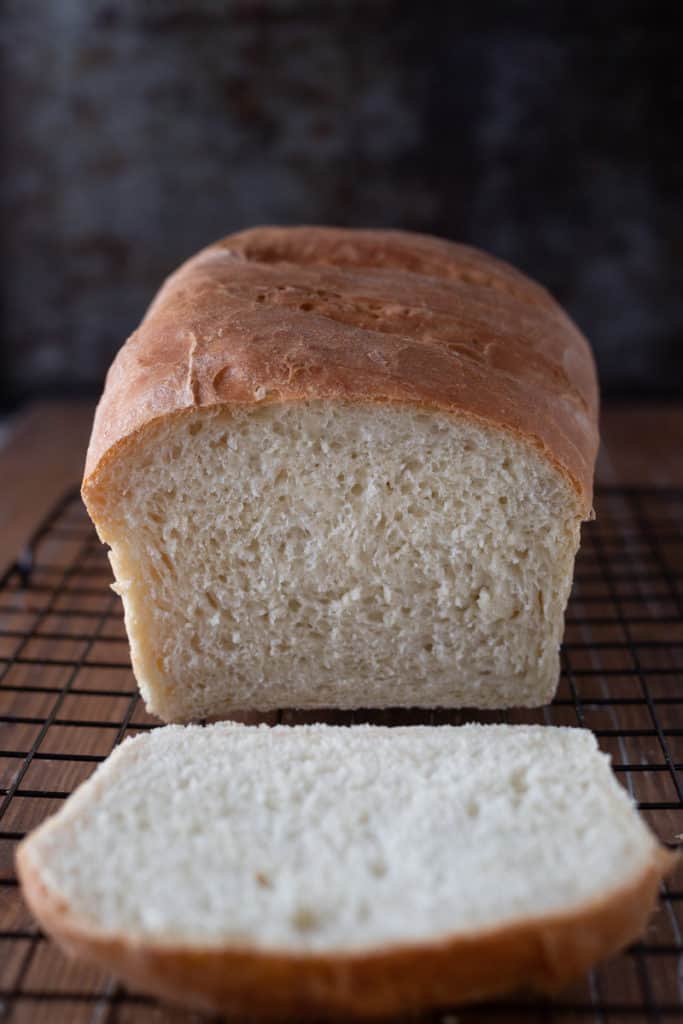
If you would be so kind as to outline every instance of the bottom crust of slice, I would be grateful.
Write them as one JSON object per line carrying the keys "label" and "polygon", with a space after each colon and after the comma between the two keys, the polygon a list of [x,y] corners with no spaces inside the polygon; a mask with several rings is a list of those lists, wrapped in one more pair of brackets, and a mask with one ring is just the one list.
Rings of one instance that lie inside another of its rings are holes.
{"label": "bottom crust of slice", "polygon": [[303,954],[228,947],[165,946],[133,937],[99,933],[72,915],[67,904],[49,889],[23,847],[18,848],[17,867],[26,900],[43,927],[67,953],[94,963],[142,990],[193,1009],[274,1021],[317,1018],[371,1019],[453,1005],[526,989],[553,993],[642,934],[653,909],[661,877],[671,870],[677,857],[663,850],[658,850],[649,868],[629,885],[567,913],[524,921],[469,936],[455,936],[432,942],[335,955]]}

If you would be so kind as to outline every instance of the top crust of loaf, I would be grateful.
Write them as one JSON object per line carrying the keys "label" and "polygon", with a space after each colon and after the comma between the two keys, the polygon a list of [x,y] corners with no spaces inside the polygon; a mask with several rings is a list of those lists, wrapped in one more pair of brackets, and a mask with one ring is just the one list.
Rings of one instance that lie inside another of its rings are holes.
{"label": "top crust of loaf", "polygon": [[409,404],[461,414],[509,431],[539,448],[575,487],[578,515],[591,514],[593,468],[598,442],[597,421],[598,394],[594,363],[586,340],[545,289],[505,263],[475,249],[428,236],[404,232],[311,227],[290,228],[262,227],[228,236],[191,258],[164,283],[142,322],[114,359],[97,412],[86,462],[83,496],[87,499],[104,464],[153,421],[201,407],[326,399]]}

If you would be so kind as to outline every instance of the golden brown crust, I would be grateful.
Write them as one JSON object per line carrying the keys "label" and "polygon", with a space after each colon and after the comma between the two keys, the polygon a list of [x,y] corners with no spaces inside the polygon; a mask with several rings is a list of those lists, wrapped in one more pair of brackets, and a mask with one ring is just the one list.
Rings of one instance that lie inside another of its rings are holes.
{"label": "golden brown crust", "polygon": [[196,255],[166,281],[139,327],[118,354],[110,370],[96,417],[86,463],[84,493],[87,498],[100,470],[126,443],[153,421],[199,407],[313,400],[408,403],[465,415],[507,430],[537,446],[570,479],[578,495],[580,514],[590,513],[593,469],[597,446],[597,384],[591,352],[584,338],[547,292],[513,268],[477,250],[435,238],[403,232],[304,227],[252,229],[226,238]]}
{"label": "golden brown crust", "polygon": [[374,953],[302,954],[209,948],[202,950],[156,946],[122,936],[104,936],[71,916],[68,906],[47,888],[21,843],[16,864],[27,902],[45,930],[70,954],[94,962],[143,990],[197,1009],[237,1016],[275,1020],[321,1018],[368,1019],[481,999],[525,988],[554,992],[641,934],[654,905],[661,877],[670,871],[677,857],[658,848],[646,870],[629,885],[575,911],[481,932],[478,936],[455,937],[438,942],[392,948]]}

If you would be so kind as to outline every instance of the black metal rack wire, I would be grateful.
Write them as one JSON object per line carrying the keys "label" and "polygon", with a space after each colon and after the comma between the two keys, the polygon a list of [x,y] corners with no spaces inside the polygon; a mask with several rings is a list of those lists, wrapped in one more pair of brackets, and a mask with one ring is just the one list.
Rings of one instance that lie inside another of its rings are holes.
{"label": "black metal rack wire", "polygon": [[[57,807],[123,737],[156,725],[139,702],[130,667],[119,599],[107,588],[111,576],[105,555],[74,491],[64,497],[0,581],[0,1020],[18,1024],[145,1024],[202,1020],[198,1015],[171,1010],[112,981],[96,970],[67,961],[36,927],[24,905],[14,875],[13,850],[23,835]],[[614,768],[663,842],[674,848],[683,836],[683,491],[607,488],[597,492],[598,520],[586,526],[568,613],[562,679],[555,702],[547,709],[496,714],[402,712],[352,715],[352,720],[457,722],[465,719],[525,721],[580,725],[594,730],[602,747],[612,755]],[[554,1001],[521,999],[430,1015],[430,1021],[482,1020],[644,1021],[653,1024],[683,1018],[683,871],[662,886],[660,909],[643,940]],[[301,716],[283,710],[279,720],[294,722]]]}

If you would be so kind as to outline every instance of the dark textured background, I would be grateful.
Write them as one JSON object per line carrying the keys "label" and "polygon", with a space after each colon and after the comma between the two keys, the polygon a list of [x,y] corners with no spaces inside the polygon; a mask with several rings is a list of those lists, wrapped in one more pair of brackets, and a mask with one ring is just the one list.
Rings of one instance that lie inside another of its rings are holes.
{"label": "dark textured background", "polygon": [[134,326],[164,275],[194,250],[228,231],[256,223],[328,223],[416,228],[476,244],[512,261],[543,281],[571,312],[595,345],[606,395],[680,395],[683,381],[683,142],[681,128],[683,77],[674,5],[658,2],[423,3],[279,0],[245,2],[204,0],[5,0],[0,23],[3,41],[2,330],[0,402],[7,406],[33,394],[96,392],[113,353]]}

